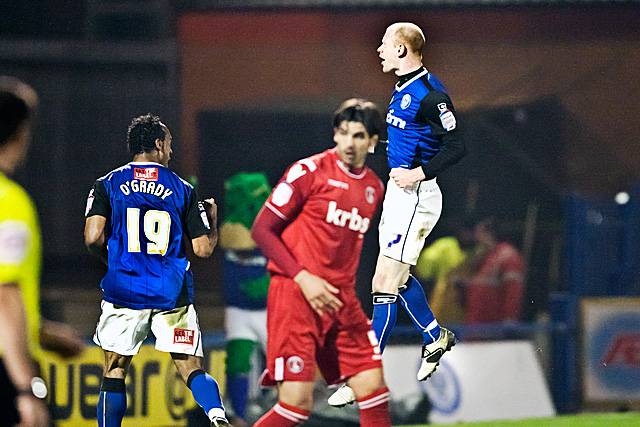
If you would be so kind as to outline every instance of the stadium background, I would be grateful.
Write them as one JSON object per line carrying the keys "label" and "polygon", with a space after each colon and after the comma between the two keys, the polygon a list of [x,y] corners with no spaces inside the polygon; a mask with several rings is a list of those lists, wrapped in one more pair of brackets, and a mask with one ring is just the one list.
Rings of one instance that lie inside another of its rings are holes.
{"label": "stadium background", "polygon": [[[42,102],[29,161],[17,177],[34,196],[41,218],[44,240],[43,311],[52,318],[72,323],[89,337],[98,315],[102,267],[87,255],[81,240],[85,196],[94,179],[127,160],[125,131],[131,117],[149,111],[159,114],[172,130],[175,138],[175,169],[184,176],[197,176],[201,192],[221,198],[223,179],[240,170],[265,170],[273,182],[289,162],[330,145],[330,113],[344,97],[365,96],[384,106],[391,92],[392,78],[381,73],[375,50],[388,23],[407,19],[423,27],[428,39],[424,63],[444,80],[462,116],[470,155],[439,178],[445,197],[444,219],[459,212],[496,215],[528,258],[526,321],[517,329],[523,338],[542,337],[552,344],[540,355],[558,412],[598,409],[637,409],[639,390],[627,386],[631,397],[593,402],[585,398],[584,387],[588,355],[584,348],[581,301],[587,297],[630,297],[640,295],[640,172],[639,125],[640,9],[637,2],[413,1],[234,0],[224,1],[113,0],[35,1],[0,3],[0,71],[27,80],[39,91]],[[221,330],[220,259],[194,262],[199,310],[204,330]],[[357,286],[367,311],[367,293],[376,253],[376,232],[368,234]],[[636,337],[629,352],[631,378],[640,378],[640,346]],[[614,203],[614,194],[628,192],[631,200],[622,206]],[[374,159],[371,164],[384,175],[384,163]],[[630,312],[640,315],[637,303]]]}

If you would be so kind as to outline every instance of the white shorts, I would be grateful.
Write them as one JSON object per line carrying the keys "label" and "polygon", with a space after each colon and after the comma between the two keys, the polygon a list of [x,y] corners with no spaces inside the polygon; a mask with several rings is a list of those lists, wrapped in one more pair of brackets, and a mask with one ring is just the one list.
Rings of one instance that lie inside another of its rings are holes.
{"label": "white shorts", "polygon": [[379,236],[380,254],[406,264],[415,265],[422,249],[426,238],[435,226],[440,216],[442,208],[442,195],[435,179],[419,182],[408,188],[400,189],[391,178],[388,183],[384,200],[382,214],[379,227]]}
{"label": "white shorts", "polygon": [[227,340],[240,339],[250,340],[259,343],[266,350],[267,330],[266,326],[267,320],[266,309],[262,310],[248,310],[235,307],[227,307],[225,310],[225,328]]}
{"label": "white shorts", "polygon": [[103,300],[101,305],[102,312],[92,340],[104,350],[109,351],[125,356],[131,356],[137,354],[141,345],[151,330],[156,338],[155,348],[160,351],[185,354],[203,357],[201,333],[195,308],[191,305],[176,308],[171,310],[143,309],[139,310],[116,306]]}

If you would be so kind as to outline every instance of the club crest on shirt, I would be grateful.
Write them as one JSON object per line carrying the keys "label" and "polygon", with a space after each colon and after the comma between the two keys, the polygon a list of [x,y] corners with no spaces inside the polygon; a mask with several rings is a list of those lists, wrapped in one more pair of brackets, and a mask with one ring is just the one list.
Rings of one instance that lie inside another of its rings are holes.
{"label": "club crest on shirt", "polygon": [[134,168],[134,179],[140,180],[151,181],[158,181],[158,168]]}
{"label": "club crest on shirt", "polygon": [[293,374],[298,374],[302,372],[304,368],[304,362],[301,357],[297,356],[292,356],[287,359],[286,364],[288,371],[292,373]]}
{"label": "club crest on shirt", "polygon": [[178,328],[174,328],[174,344],[183,344],[194,345],[194,337],[195,335],[194,330],[188,329]]}
{"label": "club crest on shirt", "polygon": [[410,106],[411,102],[411,98],[410,94],[405,94],[402,99],[401,102],[401,107],[403,110],[408,108]]}
{"label": "club crest on shirt", "polygon": [[373,187],[369,186],[367,186],[365,190],[365,197],[366,201],[370,204],[373,204],[375,200],[375,190]]}

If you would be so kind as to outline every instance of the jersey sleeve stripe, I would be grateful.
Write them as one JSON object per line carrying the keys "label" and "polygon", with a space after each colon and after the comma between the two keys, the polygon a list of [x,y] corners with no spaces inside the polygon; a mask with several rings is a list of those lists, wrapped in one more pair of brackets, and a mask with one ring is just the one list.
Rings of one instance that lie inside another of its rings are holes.
{"label": "jersey sleeve stripe", "polygon": [[287,221],[288,219],[287,217],[278,210],[272,205],[268,202],[266,202],[265,204],[265,208],[266,207],[280,218],[283,220]]}

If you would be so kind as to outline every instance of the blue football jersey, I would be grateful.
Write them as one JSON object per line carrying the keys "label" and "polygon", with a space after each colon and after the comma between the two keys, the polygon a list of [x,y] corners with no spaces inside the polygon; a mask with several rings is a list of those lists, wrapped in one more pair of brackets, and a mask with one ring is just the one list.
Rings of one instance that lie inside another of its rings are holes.
{"label": "blue football jersey", "polygon": [[193,186],[169,169],[159,164],[150,162],[131,162],[111,172],[97,180],[89,196],[86,216],[101,215],[107,218],[106,236],[108,240],[108,270],[101,283],[105,300],[116,305],[137,309],[169,309],[193,303],[193,281],[189,262],[186,257],[184,234],[190,239],[209,233],[210,228],[203,204],[199,201]]}
{"label": "blue football jersey", "polygon": [[444,86],[435,76],[425,69],[400,86],[395,87],[388,109],[386,119],[388,135],[388,144],[387,148],[388,164],[390,168],[413,168],[421,165],[425,165],[440,151],[442,135],[456,129],[455,110]]}
{"label": "blue football jersey", "polygon": [[258,248],[250,251],[225,250],[223,263],[224,289],[224,293],[226,305],[248,310],[260,310],[266,308],[267,295],[270,277],[266,267],[268,261]]}

